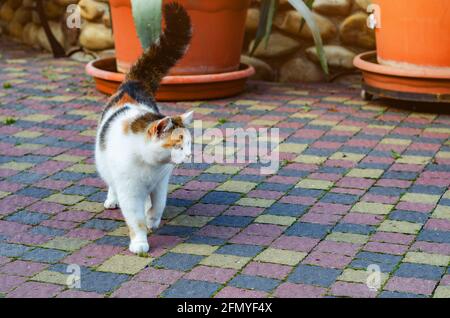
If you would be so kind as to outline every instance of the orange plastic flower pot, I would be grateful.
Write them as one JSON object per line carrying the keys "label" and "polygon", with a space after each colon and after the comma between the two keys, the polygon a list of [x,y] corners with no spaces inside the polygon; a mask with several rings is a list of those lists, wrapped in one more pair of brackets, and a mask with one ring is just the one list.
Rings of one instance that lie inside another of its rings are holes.
{"label": "orange plastic flower pot", "polygon": [[376,37],[378,63],[404,69],[425,69],[432,70],[438,68],[446,68],[450,71],[450,0],[372,0],[373,5],[378,6]]}
{"label": "orange plastic flower pot", "polygon": [[[171,75],[191,75],[225,73],[239,70],[241,51],[244,37],[246,14],[251,0],[177,0],[177,2],[184,6],[191,17],[193,26],[193,39],[185,57],[171,70]],[[116,49],[117,67],[120,72],[126,72],[141,54],[143,50],[137,35],[132,15],[131,0],[110,0],[114,36]],[[173,2],[173,0],[164,0],[163,3]]]}

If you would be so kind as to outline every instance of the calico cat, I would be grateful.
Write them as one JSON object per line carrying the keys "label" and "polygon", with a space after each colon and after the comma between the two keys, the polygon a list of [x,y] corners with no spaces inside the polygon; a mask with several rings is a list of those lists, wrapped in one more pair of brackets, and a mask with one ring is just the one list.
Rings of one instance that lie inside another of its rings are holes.
{"label": "calico cat", "polygon": [[166,116],[161,113],[155,101],[154,95],[162,79],[184,54],[191,40],[191,24],[189,16],[183,7],[176,3],[164,5],[164,13],[166,27],[159,40],[146,51],[132,67],[116,94],[111,97],[103,112],[98,128],[95,153],[96,167],[101,177],[109,187],[104,207],[109,209],[120,206],[129,230],[130,240],[129,250],[134,253],[144,253],[148,251],[147,231],[158,229],[166,203],[169,178],[175,165],[189,158],[191,154],[191,136],[186,127],[193,121],[193,111],[177,116]]}

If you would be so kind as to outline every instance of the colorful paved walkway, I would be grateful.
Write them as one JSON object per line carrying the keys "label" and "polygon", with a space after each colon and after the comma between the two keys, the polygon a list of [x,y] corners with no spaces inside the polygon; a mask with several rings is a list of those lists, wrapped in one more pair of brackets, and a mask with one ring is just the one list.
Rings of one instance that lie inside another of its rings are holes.
{"label": "colorful paved walkway", "polygon": [[[325,85],[295,86],[252,83],[248,93],[230,100],[198,103],[165,104],[163,108],[171,112],[193,108],[206,127],[253,127],[270,126],[280,128],[283,143],[280,147],[283,166],[276,175],[261,176],[257,165],[228,166],[201,164],[184,164],[177,169],[172,179],[164,225],[150,237],[151,251],[148,258],[134,256],[127,252],[127,230],[118,210],[104,210],[105,187],[96,175],[92,157],[95,129],[105,98],[93,90],[81,64],[67,59],[56,60],[0,38],[0,155],[0,296],[7,297],[308,297],[328,296],[371,297],[450,297],[450,140],[450,116],[419,113],[361,101],[358,88]],[[381,291],[372,291],[366,285],[367,267],[375,263],[381,270]],[[68,289],[66,284],[68,264],[81,265],[81,289]]]}

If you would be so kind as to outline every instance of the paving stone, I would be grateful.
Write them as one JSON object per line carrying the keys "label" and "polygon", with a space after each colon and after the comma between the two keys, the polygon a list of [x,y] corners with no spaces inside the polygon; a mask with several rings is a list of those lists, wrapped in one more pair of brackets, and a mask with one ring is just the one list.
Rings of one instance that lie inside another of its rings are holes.
{"label": "paving stone", "polygon": [[218,290],[221,285],[214,283],[199,281],[181,279],[165,291],[163,294],[164,297],[173,298],[205,298],[210,297]]}

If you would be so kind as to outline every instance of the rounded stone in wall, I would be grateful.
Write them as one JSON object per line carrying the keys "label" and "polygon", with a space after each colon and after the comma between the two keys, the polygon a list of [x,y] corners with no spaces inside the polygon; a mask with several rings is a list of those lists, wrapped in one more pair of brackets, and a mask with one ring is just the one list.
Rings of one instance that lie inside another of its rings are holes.
{"label": "rounded stone in wall", "polygon": [[313,5],[313,9],[318,12],[322,14],[332,16],[339,15],[344,16],[349,14],[352,6],[352,1],[350,0],[315,0]]}
{"label": "rounded stone in wall", "polygon": [[[274,23],[277,27],[286,32],[293,35],[300,37],[304,39],[312,40],[313,38],[310,28],[305,24],[302,25],[303,18],[296,10],[291,10],[279,15],[275,18]],[[321,33],[322,39],[326,40],[334,37],[337,31],[335,25],[328,18],[316,13],[313,13],[314,19]]]}
{"label": "rounded stone in wall", "polygon": [[[350,69],[354,69],[353,60],[356,55],[355,53],[343,47],[335,45],[324,45],[324,51],[327,58],[328,64],[329,66],[333,67]],[[319,63],[319,59],[316,48],[315,46],[309,48],[305,51],[309,59],[315,63]]]}
{"label": "rounded stone in wall", "polygon": [[324,80],[325,76],[321,68],[316,64],[312,62],[305,57],[296,57],[291,59],[287,62],[281,67],[280,71],[279,82],[319,82]]}
{"label": "rounded stone in wall", "polygon": [[357,46],[368,49],[374,49],[376,44],[375,43],[375,32],[367,27],[367,22],[368,14],[361,12],[357,12],[350,16],[345,19],[342,23],[340,27],[340,36],[341,40],[344,44]]}
{"label": "rounded stone in wall", "polygon": [[107,28],[103,23],[96,23],[86,22],[82,28],[79,40],[81,45],[86,48],[93,51],[109,49],[114,47],[114,41],[111,29]]}
{"label": "rounded stone in wall", "polygon": [[371,0],[355,0],[356,5],[361,9],[365,11],[366,11],[367,7],[371,4]]}
{"label": "rounded stone in wall", "polygon": [[[265,43],[261,43],[255,51],[254,56],[261,58],[273,58],[287,55],[294,52],[299,49],[300,45],[296,40],[278,32],[273,32],[269,38],[268,44],[266,47]],[[251,42],[249,52],[253,45],[254,41]]]}

